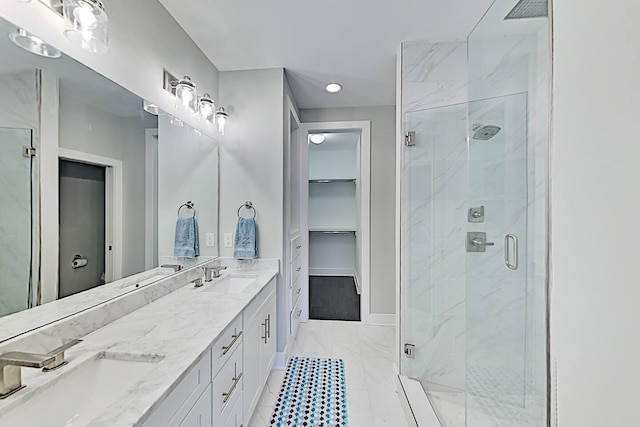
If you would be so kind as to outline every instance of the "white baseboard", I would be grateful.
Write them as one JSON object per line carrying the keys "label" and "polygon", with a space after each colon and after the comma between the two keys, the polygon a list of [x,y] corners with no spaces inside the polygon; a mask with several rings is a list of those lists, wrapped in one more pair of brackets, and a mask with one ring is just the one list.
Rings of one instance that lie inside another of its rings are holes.
{"label": "white baseboard", "polygon": [[411,427],[442,427],[430,403],[424,390],[419,382],[408,378],[404,376],[398,376],[398,395],[406,415]]}
{"label": "white baseboard", "polygon": [[386,326],[396,326],[396,314],[369,314],[363,316],[362,323],[364,324]]}
{"label": "white baseboard", "polygon": [[342,276],[353,277],[354,273],[353,269],[347,269],[349,268],[341,269],[319,268],[309,268],[309,276]]}

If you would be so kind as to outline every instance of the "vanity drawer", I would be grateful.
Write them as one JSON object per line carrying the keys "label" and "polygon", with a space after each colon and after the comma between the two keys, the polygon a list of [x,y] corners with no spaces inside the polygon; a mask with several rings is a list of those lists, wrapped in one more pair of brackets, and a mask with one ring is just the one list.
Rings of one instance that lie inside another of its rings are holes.
{"label": "vanity drawer", "polygon": [[290,241],[291,247],[291,260],[292,264],[296,259],[298,259],[302,251],[302,236],[300,235]]}
{"label": "vanity drawer", "polygon": [[249,326],[252,324],[256,316],[260,314],[261,308],[271,295],[275,293],[276,282],[276,278],[273,278],[269,283],[256,297],[244,311],[244,325]]}
{"label": "vanity drawer", "polygon": [[147,427],[157,427],[161,426],[174,427],[180,426],[182,422],[211,382],[211,353],[209,350],[186,375],[169,395],[153,413],[149,417],[142,426]]}
{"label": "vanity drawer", "polygon": [[302,290],[302,280],[301,281],[300,277],[294,285],[294,287],[292,291],[292,307],[294,307],[299,304],[297,303],[299,302]]}
{"label": "vanity drawer", "polygon": [[214,376],[218,373],[237,348],[240,348],[243,340],[242,332],[243,333],[242,315],[239,315],[221,334],[219,338],[214,343],[212,347],[212,371]]}
{"label": "vanity drawer", "polygon": [[214,419],[225,420],[234,407],[236,401],[241,398],[243,387],[243,370],[242,357],[243,353],[242,349],[237,349],[213,380],[213,405]]}
{"label": "vanity drawer", "polygon": [[303,300],[299,297],[297,302],[294,306],[294,309],[290,313],[290,334],[292,337],[296,335],[299,325],[301,317],[302,311],[302,306],[301,301]]}
{"label": "vanity drawer", "polygon": [[212,392],[211,385],[211,383],[200,397],[196,403],[184,419],[179,425],[179,427],[208,427],[212,426],[211,392]]}
{"label": "vanity drawer", "polygon": [[228,417],[222,426],[223,427],[243,427],[244,423],[243,422],[243,410],[242,399],[239,399],[236,403],[232,410],[228,415]]}
{"label": "vanity drawer", "polygon": [[294,283],[297,281],[301,274],[302,266],[302,262],[303,258],[302,257],[298,257],[298,259],[293,262],[291,266],[291,273],[290,275],[291,279],[290,284],[290,288],[294,288]]}

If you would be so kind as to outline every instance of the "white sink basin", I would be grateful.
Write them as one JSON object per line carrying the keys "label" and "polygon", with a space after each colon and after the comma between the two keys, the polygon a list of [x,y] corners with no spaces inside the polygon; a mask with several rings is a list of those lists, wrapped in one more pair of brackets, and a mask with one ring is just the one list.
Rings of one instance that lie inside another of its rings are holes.
{"label": "white sink basin", "polygon": [[255,282],[258,276],[259,275],[241,274],[232,274],[225,277],[221,280],[206,288],[205,287],[205,292],[223,292],[229,294],[235,294],[240,293]]}
{"label": "white sink basin", "polygon": [[[13,426],[34,427],[38,426],[57,427],[78,427],[86,425],[103,412],[111,404],[125,396],[127,390],[155,368],[160,357],[152,361],[150,357],[145,361],[117,360],[114,355],[100,355],[73,368],[71,364],[66,369],[70,369],[54,383],[42,386],[32,397],[16,408],[1,416],[3,426]],[[28,388],[18,393],[23,393],[29,390]]]}

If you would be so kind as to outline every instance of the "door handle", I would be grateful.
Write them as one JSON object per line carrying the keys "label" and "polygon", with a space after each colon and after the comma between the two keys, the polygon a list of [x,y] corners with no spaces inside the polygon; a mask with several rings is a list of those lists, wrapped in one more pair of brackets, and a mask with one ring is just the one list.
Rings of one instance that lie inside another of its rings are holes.
{"label": "door handle", "polygon": [[[517,270],[519,266],[519,261],[518,240],[517,236],[508,233],[505,237],[505,263],[508,268],[512,270]],[[511,254],[513,251],[513,259],[512,261]],[[513,248],[511,247],[513,244]]]}

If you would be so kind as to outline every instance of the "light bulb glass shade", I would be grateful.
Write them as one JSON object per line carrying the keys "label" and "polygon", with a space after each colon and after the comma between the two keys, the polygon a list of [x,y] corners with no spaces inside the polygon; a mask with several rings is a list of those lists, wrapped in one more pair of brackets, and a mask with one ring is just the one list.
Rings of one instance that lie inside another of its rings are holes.
{"label": "light bulb glass shade", "polygon": [[61,52],[57,49],[21,28],[17,28],[16,31],[9,34],[9,38],[18,46],[30,52],[43,57],[50,58],[57,58],[61,57]]}
{"label": "light bulb glass shade", "polygon": [[86,50],[96,53],[106,53],[108,44],[108,18],[102,1],[98,0],[63,0],[63,15],[67,23],[67,28],[64,33],[66,37]]}
{"label": "light bulb glass shade", "polygon": [[218,130],[221,134],[225,135],[225,130],[229,117],[228,113],[226,113],[225,109],[221,106],[217,111],[215,117],[216,115],[216,121],[218,126]]}
{"label": "light bulb glass shade", "polygon": [[177,82],[175,89],[175,95],[178,99],[176,106],[179,109],[191,113],[195,113],[198,109],[198,99],[196,90],[196,86],[189,76],[186,76]]}
{"label": "light bulb glass shade", "polygon": [[199,112],[202,118],[208,121],[214,122],[215,106],[214,102],[209,94],[205,93],[200,99],[199,104]]}
{"label": "light bulb glass shade", "polygon": [[324,135],[320,134],[311,134],[309,137],[309,139],[312,143],[317,144],[322,144],[326,139]]}
{"label": "light bulb glass shade", "polygon": [[184,122],[180,119],[176,117],[172,116],[170,116],[170,124],[177,127],[181,127],[180,128],[184,127]]}
{"label": "light bulb glass shade", "polygon": [[143,100],[143,109],[147,112],[154,115],[158,116],[164,114],[164,111],[160,109],[157,105],[146,100]]}

